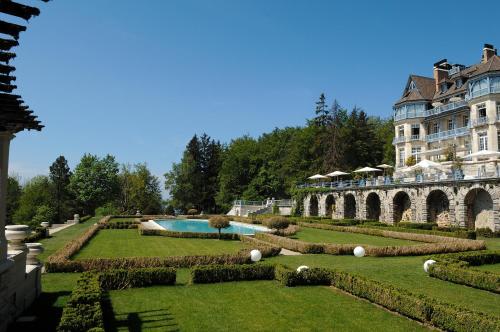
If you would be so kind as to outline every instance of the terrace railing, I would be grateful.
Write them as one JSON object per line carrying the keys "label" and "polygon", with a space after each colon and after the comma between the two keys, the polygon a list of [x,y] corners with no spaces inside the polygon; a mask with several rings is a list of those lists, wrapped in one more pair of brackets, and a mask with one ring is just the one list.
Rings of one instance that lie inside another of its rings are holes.
{"label": "terrace railing", "polygon": [[471,127],[475,127],[488,124],[490,123],[490,118],[486,116],[482,117],[480,117],[471,121]]}
{"label": "terrace railing", "polygon": [[449,111],[468,106],[468,104],[466,100],[460,100],[462,101],[458,101],[446,104],[447,105],[438,106],[434,108],[430,109],[425,112],[427,114],[424,116],[431,116],[440,114]]}
{"label": "terrace railing", "polygon": [[451,130],[439,132],[438,133],[430,134],[426,136],[426,141],[428,142],[432,142],[447,139],[464,136],[469,135],[469,128],[468,126],[466,127],[456,128]]}

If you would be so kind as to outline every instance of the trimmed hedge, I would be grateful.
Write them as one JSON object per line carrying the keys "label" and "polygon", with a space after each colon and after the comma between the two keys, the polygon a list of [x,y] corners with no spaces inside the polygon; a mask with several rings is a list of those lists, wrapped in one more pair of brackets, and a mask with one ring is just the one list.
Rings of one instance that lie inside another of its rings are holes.
{"label": "trimmed hedge", "polygon": [[481,271],[472,269],[456,264],[449,264],[437,262],[437,263],[431,265],[429,269],[429,275],[432,277],[451,282],[489,291],[496,293],[500,293],[500,276],[499,274],[487,271]]}
{"label": "trimmed hedge", "polygon": [[[148,236],[150,235],[157,236],[162,236],[180,238],[190,238],[211,239],[219,239],[219,233],[190,232],[179,232],[166,230],[154,229],[146,229],[141,226],[139,229],[140,234]],[[239,235],[230,233],[221,233],[220,239],[231,240],[239,240]]]}
{"label": "trimmed hedge", "polygon": [[[398,246],[374,246],[364,245],[367,256],[385,257],[392,256],[407,256],[466,251],[471,250],[480,250],[485,248],[484,242],[478,241],[435,237],[428,235],[395,233],[376,230],[360,229],[360,232],[353,232],[365,234],[368,233],[372,235],[398,238],[417,241],[435,242],[440,241],[445,243],[428,243],[420,245]],[[258,233],[255,238],[272,243],[287,249],[305,254],[352,255],[354,248],[360,244],[336,244],[314,243],[306,242],[264,233]],[[301,226],[331,230],[337,230],[335,226],[319,224],[301,224]],[[348,228],[343,227],[338,227],[346,232]]]}
{"label": "trimmed hedge", "polygon": [[140,223],[135,222],[131,221],[125,221],[123,222],[110,222],[103,224],[101,224],[99,225],[101,229],[135,229],[139,228]]}
{"label": "trimmed hedge", "polygon": [[82,223],[90,219],[91,218],[93,217],[89,215],[87,215],[80,218],[80,223]]}
{"label": "trimmed hedge", "polygon": [[393,226],[385,224],[381,225],[374,225],[370,223],[368,223],[357,226],[361,228],[380,229],[382,227],[388,230],[396,232],[421,234],[441,236],[446,237],[450,237],[468,239],[474,240],[477,236],[475,231],[463,229],[453,229],[435,228],[435,227],[431,230],[411,228],[405,227]]}
{"label": "trimmed hedge", "polygon": [[62,332],[82,332],[87,331],[93,328],[104,328],[104,323],[101,302],[103,297],[102,290],[99,283],[99,278],[97,274],[88,272],[83,274],[78,280],[76,288],[73,291],[63,312],[57,331]]}
{"label": "trimmed hedge", "polygon": [[25,238],[23,242],[26,243],[30,243],[37,242],[42,239],[50,237],[49,236],[49,229],[44,227],[43,227],[39,226],[41,227],[36,227],[32,233]]}
{"label": "trimmed hedge", "polygon": [[351,274],[334,270],[315,268],[298,273],[283,266],[276,266],[275,271],[276,279],[286,286],[309,285],[330,285],[356,296],[367,299],[388,309],[419,321],[431,324],[440,329],[448,331],[466,332],[475,331],[500,331],[500,321],[498,317],[465,309],[448,303],[444,303],[422,295],[417,295],[406,290]]}
{"label": "trimmed hedge", "polygon": [[103,289],[110,290],[143,287],[154,285],[174,285],[176,281],[176,270],[172,268],[164,267],[158,268],[127,269],[117,269],[104,272],[99,274],[99,281],[100,285]]}
{"label": "trimmed hedge", "polygon": [[247,280],[274,280],[274,265],[264,264],[256,264],[234,265],[220,265],[198,266],[191,269],[191,283],[212,283]]}
{"label": "trimmed hedge", "polygon": [[488,238],[496,238],[500,237],[500,232],[495,232],[493,231],[489,228],[477,228],[476,231],[477,235],[480,236]]}
{"label": "trimmed hedge", "polygon": [[412,229],[431,230],[434,228],[432,227],[437,227],[437,224],[435,223],[426,223],[408,222],[400,222],[396,224],[399,227]]}
{"label": "trimmed hedge", "polygon": [[426,258],[431,258],[438,261],[429,267],[429,276],[451,282],[489,291],[496,293],[500,293],[500,274],[492,272],[477,270],[469,268],[471,266],[478,266],[488,264],[493,264],[500,263],[500,251],[484,251],[464,253],[459,253],[444,255],[436,255]]}

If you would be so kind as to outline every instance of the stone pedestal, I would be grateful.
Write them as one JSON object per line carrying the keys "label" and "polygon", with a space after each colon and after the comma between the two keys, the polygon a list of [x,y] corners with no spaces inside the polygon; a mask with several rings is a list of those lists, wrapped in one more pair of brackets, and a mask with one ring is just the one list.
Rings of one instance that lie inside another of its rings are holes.
{"label": "stone pedestal", "polygon": [[40,261],[38,260],[36,256],[42,253],[44,250],[41,243],[27,243],[26,245],[28,249],[27,260],[27,265],[41,265]]}

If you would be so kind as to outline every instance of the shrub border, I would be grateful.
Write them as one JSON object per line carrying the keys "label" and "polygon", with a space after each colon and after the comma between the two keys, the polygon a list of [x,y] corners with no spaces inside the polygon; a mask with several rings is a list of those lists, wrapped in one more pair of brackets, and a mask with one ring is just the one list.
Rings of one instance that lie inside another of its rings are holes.
{"label": "shrub border", "polygon": [[469,267],[500,263],[500,250],[493,251],[484,251],[465,253],[432,256],[427,258],[436,260],[435,264],[430,265],[429,270],[429,275],[435,278],[459,284],[500,294],[500,274],[495,272],[476,270]]}
{"label": "shrub border", "polygon": [[[64,246],[48,257],[45,263],[46,272],[82,272],[91,270],[104,271],[112,269],[120,269],[158,267],[191,267],[196,265],[219,264],[246,264],[251,262],[249,253],[251,249],[243,249],[236,254],[210,255],[179,256],[163,257],[136,257],[114,258],[96,258],[77,260],[70,260],[77,253],[102,229],[110,225],[109,221],[114,217],[110,216],[105,216],[97,224],[93,225],[78,237],[70,241]],[[243,235],[238,235],[238,239],[242,242],[251,243],[254,249],[260,250],[263,257],[269,257],[278,255],[281,251],[281,247]]]}
{"label": "shrub border", "polygon": [[[425,244],[408,246],[374,246],[364,245],[365,251],[367,256],[383,257],[396,256],[405,256],[424,255],[479,250],[486,249],[484,241],[462,239],[451,237],[444,237],[435,235],[397,232],[375,229],[352,227],[336,226],[323,224],[303,223],[298,224],[302,227],[320,229],[334,231],[354,233],[384,237],[425,242]],[[262,240],[278,245],[286,249],[306,254],[352,255],[354,249],[358,244],[338,244],[316,243],[307,242],[281,237],[271,234],[257,233],[256,238]]]}

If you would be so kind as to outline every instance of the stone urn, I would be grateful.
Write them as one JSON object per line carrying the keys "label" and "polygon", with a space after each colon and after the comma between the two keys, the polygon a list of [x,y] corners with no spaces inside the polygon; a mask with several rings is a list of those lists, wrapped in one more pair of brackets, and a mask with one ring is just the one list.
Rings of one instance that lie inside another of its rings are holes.
{"label": "stone urn", "polygon": [[23,241],[29,234],[29,227],[26,225],[5,225],[6,232],[5,230],[5,236],[9,243],[7,248],[10,250],[25,250],[26,246]]}
{"label": "stone urn", "polygon": [[27,265],[39,265],[40,263],[36,256],[42,253],[44,250],[41,243],[27,243],[26,245],[28,249],[27,260]]}
{"label": "stone urn", "polygon": [[80,218],[79,214],[74,214],[74,219],[73,219],[75,223],[79,223],[80,219]]}
{"label": "stone urn", "polygon": [[51,225],[50,224],[49,222],[41,222],[40,226],[41,225],[43,228],[47,228]]}

